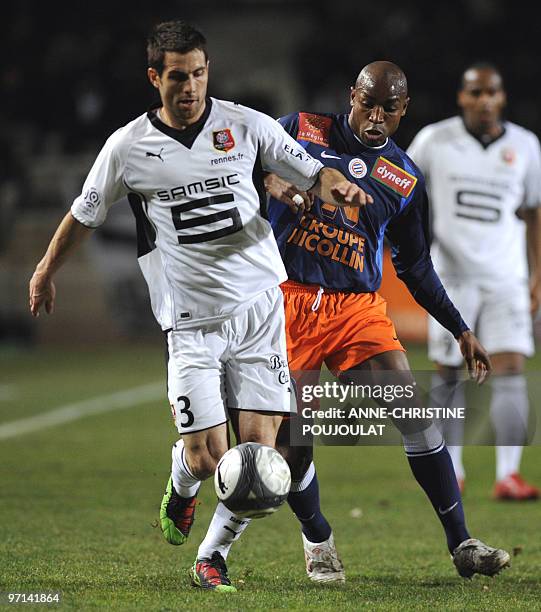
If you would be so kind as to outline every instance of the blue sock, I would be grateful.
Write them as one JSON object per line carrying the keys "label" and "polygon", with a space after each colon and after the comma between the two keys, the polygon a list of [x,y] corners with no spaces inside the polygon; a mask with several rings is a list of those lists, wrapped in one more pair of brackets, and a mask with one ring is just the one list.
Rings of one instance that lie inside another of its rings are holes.
{"label": "blue sock", "polygon": [[313,543],[320,543],[327,540],[331,534],[331,527],[321,512],[320,508],[319,491],[317,476],[312,462],[302,481],[292,483],[292,487],[287,499],[291,508],[301,523],[302,527],[302,531],[307,540]]}
{"label": "blue sock", "polygon": [[416,479],[424,490],[433,506],[446,534],[448,547],[451,552],[462,542],[470,537],[466,527],[461,497],[451,458],[447,449],[444,445],[441,450],[432,454],[425,454],[414,455],[407,453],[408,460],[412,471]]}

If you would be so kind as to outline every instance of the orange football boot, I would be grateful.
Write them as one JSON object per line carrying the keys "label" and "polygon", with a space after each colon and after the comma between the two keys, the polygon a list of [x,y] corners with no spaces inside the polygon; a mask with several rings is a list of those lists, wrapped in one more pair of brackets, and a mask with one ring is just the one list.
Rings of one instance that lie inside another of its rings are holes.
{"label": "orange football boot", "polygon": [[501,500],[514,500],[516,501],[531,500],[539,498],[540,494],[540,490],[536,487],[524,481],[518,473],[514,473],[495,483],[493,494],[494,499]]}

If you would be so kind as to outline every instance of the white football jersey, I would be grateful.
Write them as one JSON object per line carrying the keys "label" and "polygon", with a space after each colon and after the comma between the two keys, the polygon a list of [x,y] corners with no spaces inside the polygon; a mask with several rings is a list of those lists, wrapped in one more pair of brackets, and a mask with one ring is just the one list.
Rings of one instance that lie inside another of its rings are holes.
{"label": "white football jersey", "polygon": [[525,225],[515,214],[520,207],[536,207],[541,205],[541,153],[539,141],[533,133],[511,122],[504,122],[505,132],[486,147],[467,131],[461,117],[454,117],[423,128],[414,139],[407,152],[425,175],[430,203],[433,237],[432,256],[437,272],[444,277],[473,277],[488,284],[500,283],[506,279],[526,279],[528,275],[525,235]]}
{"label": "white football jersey", "polygon": [[149,288],[153,313],[163,329],[174,329],[222,320],[247,307],[260,294],[284,281],[287,277],[266,213],[266,196],[263,184],[263,171],[273,172],[305,191],[315,184],[322,164],[314,159],[271,118],[254,110],[233,103],[210,98],[202,120],[182,131],[168,127],[154,110],[144,114],[112,134],[99,154],[86,180],[81,194],[74,202],[71,209],[74,218],[88,227],[96,227],[105,221],[108,208],[126,194],[136,218],[139,262]]}

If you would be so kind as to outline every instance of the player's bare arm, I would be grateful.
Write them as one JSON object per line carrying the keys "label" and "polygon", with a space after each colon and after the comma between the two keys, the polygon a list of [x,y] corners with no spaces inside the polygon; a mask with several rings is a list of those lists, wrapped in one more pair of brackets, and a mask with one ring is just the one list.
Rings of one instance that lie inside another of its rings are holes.
{"label": "player's bare arm", "polygon": [[29,305],[31,313],[34,317],[39,316],[39,310],[44,305],[47,313],[52,314],[54,307],[56,290],[52,279],[57,270],[61,267],[73,250],[91,233],[92,229],[85,226],[79,222],[68,212],[57,229],[42,260],[39,262],[29,283]]}
{"label": "player's bare arm", "polygon": [[373,198],[359,187],[346,179],[340,171],[325,166],[319,173],[317,183],[308,191],[320,197],[325,202],[339,207],[348,206],[361,207],[373,203]]}
{"label": "player's bare arm", "polygon": [[463,356],[465,360],[470,377],[475,380],[480,386],[486,379],[492,369],[491,361],[487,352],[472,331],[468,330],[462,333],[457,339]]}
{"label": "player's bare arm", "polygon": [[267,192],[273,197],[289,206],[294,213],[307,211],[312,207],[313,201],[312,196],[317,195],[326,202],[339,206],[362,206],[372,203],[373,199],[360,188],[349,181],[338,171],[329,168],[323,168],[320,172],[318,180],[309,193],[300,190],[290,183],[272,173],[267,174],[264,181]]}
{"label": "player's bare arm", "polygon": [[313,197],[305,192],[298,189],[293,185],[273,173],[270,173],[265,176],[264,182],[266,191],[273,197],[285,204],[295,213],[307,211],[311,209],[313,201]]}
{"label": "player's bare arm", "polygon": [[537,313],[541,304],[541,209],[538,207],[526,209],[523,213],[523,217],[526,224],[526,231],[528,255],[530,275],[530,306],[532,314]]}

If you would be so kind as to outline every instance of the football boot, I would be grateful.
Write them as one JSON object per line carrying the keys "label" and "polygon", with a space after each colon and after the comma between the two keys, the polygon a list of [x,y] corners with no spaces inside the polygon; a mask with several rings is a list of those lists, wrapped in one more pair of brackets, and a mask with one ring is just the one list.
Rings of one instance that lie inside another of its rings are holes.
{"label": "football boot", "polygon": [[494,499],[501,500],[511,500],[518,501],[539,499],[540,494],[540,490],[536,487],[523,480],[519,474],[515,473],[495,483],[493,494]]}
{"label": "football boot", "polygon": [[335,546],[333,534],[331,533],[330,537],[325,541],[321,543],[310,543],[302,533],[302,537],[306,564],[306,570],[310,579],[315,582],[345,582],[345,574],[343,565],[339,557]]}
{"label": "football boot", "polygon": [[162,532],[167,542],[173,545],[182,545],[187,539],[195,518],[195,509],[197,502],[196,496],[186,498],[180,497],[173,486],[172,477],[170,477],[167,484],[165,493],[162,499],[160,510],[160,524]]}
{"label": "football boot", "polygon": [[208,590],[213,590],[219,592],[236,592],[237,589],[232,585],[228,577],[226,564],[224,559],[218,551],[214,551],[210,559],[206,558],[196,559],[191,569],[189,570],[192,586]]}
{"label": "football boot", "polygon": [[476,539],[471,538],[462,542],[452,553],[452,560],[460,576],[467,578],[471,578],[475,573],[490,576],[496,575],[504,568],[510,566],[510,555],[505,550],[493,548]]}

